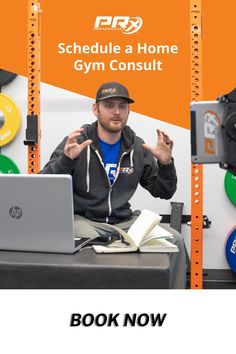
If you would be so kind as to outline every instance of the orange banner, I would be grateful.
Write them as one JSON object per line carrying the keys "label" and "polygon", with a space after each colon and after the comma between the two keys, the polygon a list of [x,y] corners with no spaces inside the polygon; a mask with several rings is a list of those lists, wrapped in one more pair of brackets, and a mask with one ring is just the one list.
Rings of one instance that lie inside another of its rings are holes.
{"label": "orange banner", "polygon": [[[131,96],[136,100],[131,109],[139,113],[189,129],[190,76],[189,0],[172,0],[168,2],[151,0],[141,3],[132,0],[113,3],[106,0],[102,2],[90,1],[82,5],[78,0],[57,1],[53,0],[41,0],[42,15],[41,30],[41,81],[93,98],[97,88],[104,81],[119,81],[128,86]],[[233,39],[229,37],[233,32],[234,15],[236,8],[235,0],[229,0],[227,9],[215,5],[215,2],[203,1],[203,65],[204,85],[203,90],[205,99],[211,99],[232,89],[234,85],[234,72],[235,54],[231,52]],[[27,0],[19,0],[16,2],[2,1],[1,8],[1,25],[2,29],[1,40],[0,68],[27,76]]]}

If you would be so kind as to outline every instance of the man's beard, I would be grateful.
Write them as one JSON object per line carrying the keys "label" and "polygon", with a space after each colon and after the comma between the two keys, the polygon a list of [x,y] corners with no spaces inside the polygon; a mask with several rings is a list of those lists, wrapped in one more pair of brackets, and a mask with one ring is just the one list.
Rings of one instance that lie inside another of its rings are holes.
{"label": "man's beard", "polygon": [[[123,121],[120,119],[116,119],[122,123],[118,125],[118,126],[113,125],[111,122],[111,124],[109,123],[113,120],[111,118],[111,120],[107,122],[103,122],[100,118],[100,114],[98,114],[98,121],[102,128],[108,132],[111,133],[117,133],[122,131],[125,125],[125,124],[121,122]],[[116,120],[115,118],[114,120]]]}
{"label": "man's beard", "polygon": [[99,124],[101,125],[103,129],[110,133],[115,133],[119,132],[123,130],[123,125],[120,125],[116,127],[117,126],[111,126],[108,121],[108,123],[101,122],[99,119]]}

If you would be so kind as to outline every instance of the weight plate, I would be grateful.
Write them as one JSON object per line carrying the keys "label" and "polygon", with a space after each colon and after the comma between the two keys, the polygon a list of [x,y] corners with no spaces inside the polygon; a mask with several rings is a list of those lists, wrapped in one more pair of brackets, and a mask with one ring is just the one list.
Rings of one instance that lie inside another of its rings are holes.
{"label": "weight plate", "polygon": [[236,176],[234,176],[231,172],[227,171],[225,175],[225,177],[224,184],[226,193],[228,197],[235,206],[236,204]]}
{"label": "weight plate", "polygon": [[14,80],[17,75],[8,71],[7,71],[0,69],[0,87],[5,85],[9,83],[13,80]]}
{"label": "weight plate", "polygon": [[236,272],[236,227],[234,227],[230,232],[227,237],[226,246],[226,258],[229,265],[231,269],[235,272]]}
{"label": "weight plate", "polygon": [[18,107],[11,98],[6,95],[1,93],[0,96],[0,146],[2,146],[8,144],[15,137],[19,130],[21,122],[21,116],[20,111]]}
{"label": "weight plate", "polygon": [[17,166],[10,158],[5,156],[5,155],[0,154],[0,174],[19,174],[20,172],[19,168]]}

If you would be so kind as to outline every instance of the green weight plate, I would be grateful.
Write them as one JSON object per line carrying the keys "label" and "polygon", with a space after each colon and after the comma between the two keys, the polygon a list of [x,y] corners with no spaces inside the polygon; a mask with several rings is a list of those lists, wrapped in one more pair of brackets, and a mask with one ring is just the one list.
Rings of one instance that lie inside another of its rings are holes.
{"label": "green weight plate", "polygon": [[4,155],[0,154],[0,174],[18,174],[20,173],[19,169],[15,163],[8,157],[7,157]]}
{"label": "green weight plate", "polygon": [[224,184],[226,193],[231,202],[235,205],[236,205],[236,176],[235,176],[230,172],[227,171],[225,175],[225,177]]}

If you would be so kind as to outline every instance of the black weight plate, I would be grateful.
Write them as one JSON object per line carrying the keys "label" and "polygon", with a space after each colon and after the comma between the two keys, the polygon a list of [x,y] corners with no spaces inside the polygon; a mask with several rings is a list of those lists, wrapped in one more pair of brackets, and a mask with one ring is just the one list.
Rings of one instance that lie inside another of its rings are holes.
{"label": "black weight plate", "polygon": [[0,87],[5,85],[9,83],[13,80],[14,80],[17,75],[18,74],[11,73],[11,72],[0,69]]}

